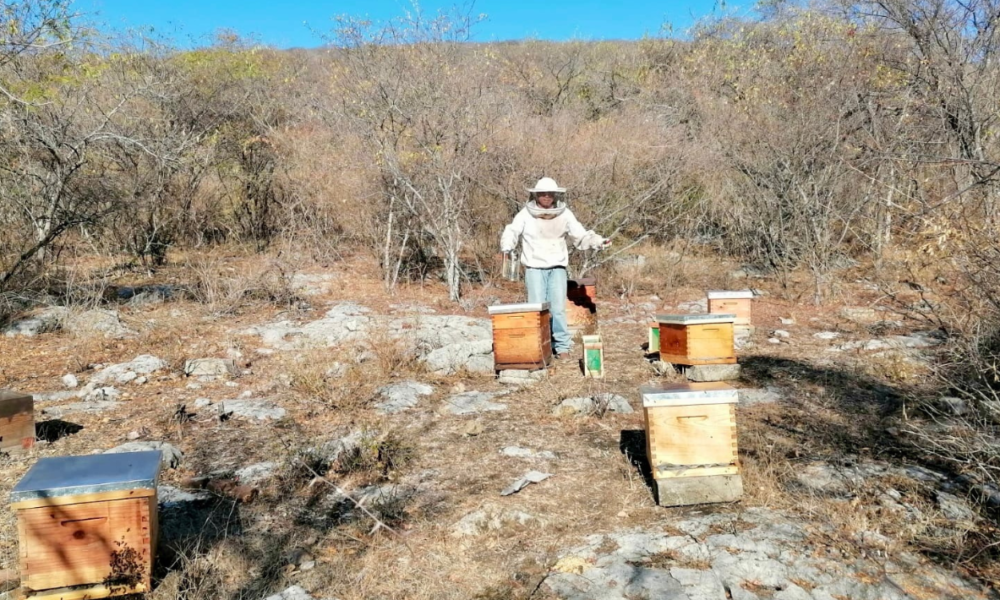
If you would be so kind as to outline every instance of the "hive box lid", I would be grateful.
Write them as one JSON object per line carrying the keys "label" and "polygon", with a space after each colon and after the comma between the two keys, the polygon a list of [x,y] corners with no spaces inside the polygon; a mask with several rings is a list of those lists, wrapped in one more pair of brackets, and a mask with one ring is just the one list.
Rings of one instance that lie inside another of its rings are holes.
{"label": "hive box lid", "polygon": [[12,491],[10,498],[12,503],[42,498],[51,498],[136,489],[156,489],[161,461],[161,451],[145,451],[126,453],[42,458],[33,465]]}
{"label": "hive box lid", "polygon": [[736,314],[707,314],[687,315],[665,314],[657,314],[656,321],[661,324],[695,325],[702,324],[725,323],[733,323],[736,318]]}
{"label": "hive box lid", "polygon": [[33,396],[8,390],[0,390],[0,418],[5,417],[9,417],[19,414],[33,412]]}
{"label": "hive box lid", "polygon": [[725,291],[723,290],[711,290],[706,293],[709,300],[740,299],[751,299],[755,296],[751,290]]}
{"label": "hive box lid", "polygon": [[542,303],[526,303],[498,305],[488,307],[488,312],[490,315],[532,312],[538,312],[548,310],[550,305],[547,301]]}
{"label": "hive box lid", "polygon": [[644,408],[659,407],[716,404],[733,404],[738,403],[738,393],[736,389],[725,383],[719,382],[709,382],[705,383],[681,383],[646,385],[640,387],[640,393]]}

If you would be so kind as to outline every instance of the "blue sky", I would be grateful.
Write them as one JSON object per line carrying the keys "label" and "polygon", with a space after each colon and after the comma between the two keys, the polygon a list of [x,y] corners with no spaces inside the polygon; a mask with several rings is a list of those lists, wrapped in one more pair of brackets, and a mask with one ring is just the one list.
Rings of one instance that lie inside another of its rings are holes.
{"label": "blue sky", "polygon": [[[381,21],[397,17],[414,6],[409,0],[358,0],[281,2],[256,0],[74,0],[73,9],[100,29],[111,30],[152,27],[155,34],[168,37],[184,48],[209,43],[212,33],[220,29],[234,30],[243,35],[252,34],[261,42],[281,48],[318,46],[323,42],[313,31],[329,31],[332,27],[331,17],[347,15]],[[481,41],[520,39],[528,37],[555,40],[637,39],[647,34],[656,35],[664,23],[670,23],[675,35],[681,35],[698,19],[713,14],[745,14],[752,1],[730,1],[719,7],[719,0],[635,1],[615,2],[608,0],[479,0],[473,5],[472,13],[488,15],[474,30],[474,39]],[[420,2],[422,11],[432,13],[461,3],[438,0]]]}

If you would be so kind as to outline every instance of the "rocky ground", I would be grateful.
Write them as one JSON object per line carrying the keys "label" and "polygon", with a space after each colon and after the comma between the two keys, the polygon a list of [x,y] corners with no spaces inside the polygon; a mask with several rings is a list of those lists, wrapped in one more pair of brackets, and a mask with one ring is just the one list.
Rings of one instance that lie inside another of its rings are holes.
{"label": "rocky ground", "polygon": [[[0,488],[8,492],[34,461],[43,456],[154,449],[162,451],[164,470],[159,494],[163,537],[153,598],[341,598],[514,598],[727,600],[776,599],[971,599],[997,596],[963,550],[985,522],[968,481],[898,447],[890,418],[921,379],[940,339],[931,332],[870,305],[862,292],[849,305],[819,308],[773,299],[763,281],[755,307],[756,332],[740,341],[738,428],[745,498],[736,504],[670,509],[655,506],[647,475],[639,384],[681,378],[674,369],[646,358],[646,323],[654,312],[704,312],[703,289],[693,286],[635,298],[608,297],[597,288],[608,377],[584,380],[575,360],[562,359],[543,377],[493,373],[488,304],[520,300],[517,286],[477,289],[458,306],[446,303],[441,286],[414,286],[388,298],[375,280],[359,281],[347,266],[297,274],[291,282],[297,300],[280,308],[263,306],[223,314],[187,299],[170,285],[121,288],[115,300],[96,310],[44,308],[8,325],[0,342],[0,385],[35,394],[39,444],[25,455],[4,457]],[[16,537],[12,514],[0,530],[0,568],[16,569]],[[961,400],[942,400],[959,413]],[[979,489],[987,504],[999,496]]]}

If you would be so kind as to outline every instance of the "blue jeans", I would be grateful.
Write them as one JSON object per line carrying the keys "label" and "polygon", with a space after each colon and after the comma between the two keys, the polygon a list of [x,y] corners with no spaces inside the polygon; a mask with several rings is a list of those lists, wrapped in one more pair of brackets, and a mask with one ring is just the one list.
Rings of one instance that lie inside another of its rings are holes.
{"label": "blue jeans", "polygon": [[524,277],[529,303],[549,302],[552,327],[551,327],[554,345],[553,349],[555,353],[561,354],[569,351],[572,345],[572,340],[567,323],[566,310],[567,288],[567,270],[562,267],[558,267],[547,269],[539,269],[526,267]]}

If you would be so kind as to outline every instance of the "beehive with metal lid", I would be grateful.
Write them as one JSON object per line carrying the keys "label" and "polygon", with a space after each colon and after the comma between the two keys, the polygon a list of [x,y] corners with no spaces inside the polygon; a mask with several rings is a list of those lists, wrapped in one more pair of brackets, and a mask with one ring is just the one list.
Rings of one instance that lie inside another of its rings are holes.
{"label": "beehive with metal lid", "polygon": [[736,362],[734,343],[734,327],[735,315],[731,314],[668,315],[656,315],[659,332],[660,360],[679,365],[731,364]]}
{"label": "beehive with metal lid", "polygon": [[46,600],[70,597],[98,598],[149,591],[158,530],[156,488],[160,470],[161,452],[154,451],[40,459],[11,491],[10,499],[17,516],[22,587],[26,597]]}
{"label": "beehive with metal lid", "polygon": [[734,324],[738,326],[752,326],[752,300],[755,294],[750,290],[739,290],[733,291],[713,290],[707,292],[708,302],[708,313],[713,314],[735,314]]}
{"label": "beehive with metal lid", "polygon": [[657,482],[659,503],[673,505],[731,501],[739,498],[743,490],[739,472],[735,405],[738,401],[738,391],[723,382],[648,385],[640,388],[646,427],[647,454],[653,477]]}
{"label": "beehive with metal lid", "polygon": [[495,370],[516,369],[530,370],[544,367],[550,363],[552,355],[549,303],[528,303],[497,305],[488,308],[492,323]]}

